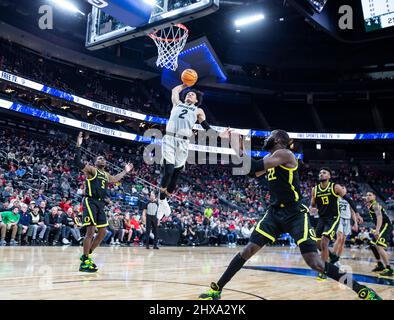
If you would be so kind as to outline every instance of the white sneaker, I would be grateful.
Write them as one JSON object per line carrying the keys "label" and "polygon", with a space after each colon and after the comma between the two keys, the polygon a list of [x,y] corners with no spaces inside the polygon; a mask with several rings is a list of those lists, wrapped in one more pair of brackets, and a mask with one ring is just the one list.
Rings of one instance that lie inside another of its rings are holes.
{"label": "white sneaker", "polygon": [[166,217],[170,216],[171,212],[171,209],[168,203],[167,199],[163,199],[165,200],[159,200],[158,212],[157,213],[159,222],[165,214]]}
{"label": "white sneaker", "polygon": [[68,241],[65,237],[64,239],[63,237],[62,242],[65,246],[66,245],[70,244],[69,239]]}

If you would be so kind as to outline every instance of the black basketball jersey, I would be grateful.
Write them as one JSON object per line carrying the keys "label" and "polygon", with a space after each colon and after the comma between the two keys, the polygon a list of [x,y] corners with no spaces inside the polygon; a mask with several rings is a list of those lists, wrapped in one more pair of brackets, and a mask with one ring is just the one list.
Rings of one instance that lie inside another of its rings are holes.
{"label": "black basketball jersey", "polygon": [[390,225],[390,219],[387,215],[384,208],[376,201],[376,200],[372,202],[369,208],[369,214],[371,218],[374,222],[376,225],[377,221],[376,213],[373,207],[376,203],[380,208],[381,212],[383,221],[382,220],[382,224],[389,223]]}
{"label": "black basketball jersey", "polygon": [[334,187],[336,184],[330,181],[325,189],[322,189],[319,183],[314,189],[316,204],[318,211],[318,215],[321,217],[332,217],[340,215],[340,211],[339,202],[340,196],[335,194]]}
{"label": "black basketball jersey", "polygon": [[284,166],[280,165],[274,168],[267,169],[266,177],[268,184],[270,196],[270,204],[274,206],[283,206],[287,204],[295,203],[301,200],[300,182],[298,170],[298,163],[296,168],[288,168]]}
{"label": "black basketball jersey", "polygon": [[87,177],[86,182],[85,196],[93,198],[103,200],[107,195],[108,182],[109,180],[107,174],[108,173],[102,172],[96,168],[96,171],[95,176],[89,179]]}

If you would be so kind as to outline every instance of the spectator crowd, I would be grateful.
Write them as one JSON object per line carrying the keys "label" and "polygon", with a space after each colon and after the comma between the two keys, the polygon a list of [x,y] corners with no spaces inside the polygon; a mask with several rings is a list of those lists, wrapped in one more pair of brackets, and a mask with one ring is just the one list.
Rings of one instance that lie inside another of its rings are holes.
{"label": "spectator crowd", "polygon": [[[85,233],[81,223],[81,200],[83,196],[85,177],[73,167],[74,150],[72,145],[73,137],[53,131],[50,137],[12,129],[5,129],[0,132],[0,215],[1,245],[79,245]],[[245,244],[248,240],[255,224],[266,210],[269,202],[269,194],[263,178],[260,182],[247,176],[233,176],[229,167],[217,165],[190,165],[180,181],[179,187],[171,201],[172,215],[162,219],[159,230],[171,230],[179,235],[177,244],[189,246],[208,245],[212,246]],[[108,193],[108,200],[106,208],[109,224],[103,245],[141,245],[151,239],[153,235],[146,235],[142,214],[144,206],[159,180],[159,166],[143,164],[138,145],[133,145],[134,151],[125,153],[123,149],[115,150],[103,141],[88,139],[84,144],[87,152],[84,159],[89,160],[89,154],[103,154],[113,166],[121,168],[129,161],[135,164],[135,172],[121,183],[111,184]],[[339,168],[335,170],[334,180],[346,185],[366,221],[368,216],[362,201],[362,191],[356,178],[345,168]],[[317,169],[304,163],[301,173],[301,186],[305,203],[309,205],[311,187],[316,183]],[[373,227],[363,226],[358,233],[351,236],[355,245],[368,239],[367,234]]]}
{"label": "spectator crowd", "polygon": [[[74,137],[51,128],[49,137],[15,129],[2,129],[0,133],[0,245],[61,245],[80,244],[85,231],[81,223],[81,200],[84,194],[84,175],[73,167],[74,151],[72,145]],[[174,231],[179,235],[177,245],[224,245],[233,246],[247,242],[255,224],[266,210],[270,199],[264,177],[256,179],[245,176],[233,176],[229,167],[218,165],[187,165],[187,175],[182,175],[178,190],[171,200],[172,215],[162,220],[160,229]],[[93,70],[65,64],[38,55],[8,40],[0,39],[0,65],[1,69],[64,91],[102,102],[132,110],[167,114],[166,106],[160,105],[162,93],[149,88],[141,81],[129,82],[112,78]],[[110,184],[106,209],[109,223],[103,245],[136,245],[150,240],[152,235],[146,235],[142,213],[151,193],[156,191],[160,172],[157,165],[148,165],[142,162],[142,146],[135,144],[116,148],[108,141],[89,139],[84,144],[85,152],[84,161],[91,160],[93,154],[103,154],[113,166],[110,170],[123,167],[125,163],[132,162],[135,167],[135,172],[120,183]],[[368,181],[381,198],[385,200],[388,209],[394,209],[394,176],[377,172],[368,171],[364,180],[350,166],[337,166],[334,171],[334,180],[346,186],[366,221],[368,217],[362,197],[365,191],[361,186]],[[316,183],[318,166],[303,164],[301,172],[301,186],[303,201],[309,206],[311,189]],[[353,234],[354,243],[368,239],[367,234],[372,228],[367,225],[357,234]]]}

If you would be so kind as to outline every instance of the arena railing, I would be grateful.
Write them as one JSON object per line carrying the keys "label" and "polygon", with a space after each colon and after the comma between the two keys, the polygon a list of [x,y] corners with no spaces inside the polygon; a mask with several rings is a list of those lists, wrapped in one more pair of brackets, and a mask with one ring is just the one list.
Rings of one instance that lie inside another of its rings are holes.
{"label": "arena railing", "polygon": [[[75,128],[79,130],[89,131],[94,133],[137,142],[151,144],[161,144],[161,140],[150,138],[127,132],[104,127],[78,120],[70,118],[53,113],[37,109],[30,106],[18,103],[3,99],[0,99],[0,108],[10,111],[22,114],[63,125]],[[206,145],[190,144],[188,149],[191,151],[231,155],[235,155],[235,151],[231,148],[204,146]],[[262,151],[254,151],[250,151],[250,156],[255,157],[263,157],[269,153]],[[299,159],[303,159],[303,155],[295,152],[295,156]]]}
{"label": "arena railing", "polygon": [[[148,122],[164,125],[167,123],[168,119],[136,112],[97,102],[62,91],[13,74],[5,71],[0,70],[0,80],[6,81],[27,88],[41,92],[48,95],[93,109],[127,118]],[[394,132],[384,133],[303,133],[289,132],[290,137],[294,139],[309,140],[366,140],[389,139],[394,139]],[[230,128],[236,133],[246,136],[265,137],[270,135],[270,131],[264,131],[249,129]],[[210,126],[214,129],[221,132],[227,129],[226,127],[214,126]],[[204,130],[200,125],[196,124],[193,129],[200,130]]]}

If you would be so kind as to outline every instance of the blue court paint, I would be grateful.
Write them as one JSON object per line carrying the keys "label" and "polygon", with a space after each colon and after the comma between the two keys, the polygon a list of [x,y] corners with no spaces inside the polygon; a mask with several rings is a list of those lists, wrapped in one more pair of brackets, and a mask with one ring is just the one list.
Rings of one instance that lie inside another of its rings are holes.
{"label": "blue court paint", "polygon": [[[345,260],[362,261],[369,262],[375,264],[376,262],[375,258],[372,256],[369,258],[365,258],[346,256],[342,256],[341,255],[340,260]],[[289,252],[273,251],[269,251],[268,250],[269,254],[288,255],[300,255],[299,249],[298,251],[294,252]],[[394,264],[394,259],[390,259],[392,260],[389,260],[390,264]]]}
{"label": "blue court paint", "polygon": [[[270,266],[245,266],[242,268],[246,269],[264,271],[282,273],[298,275],[305,276],[313,277],[317,277],[318,273],[314,270],[302,268],[289,268]],[[372,276],[359,274],[353,274],[353,279],[359,282],[375,284],[393,286],[394,288],[394,279],[390,279],[380,278]]]}

